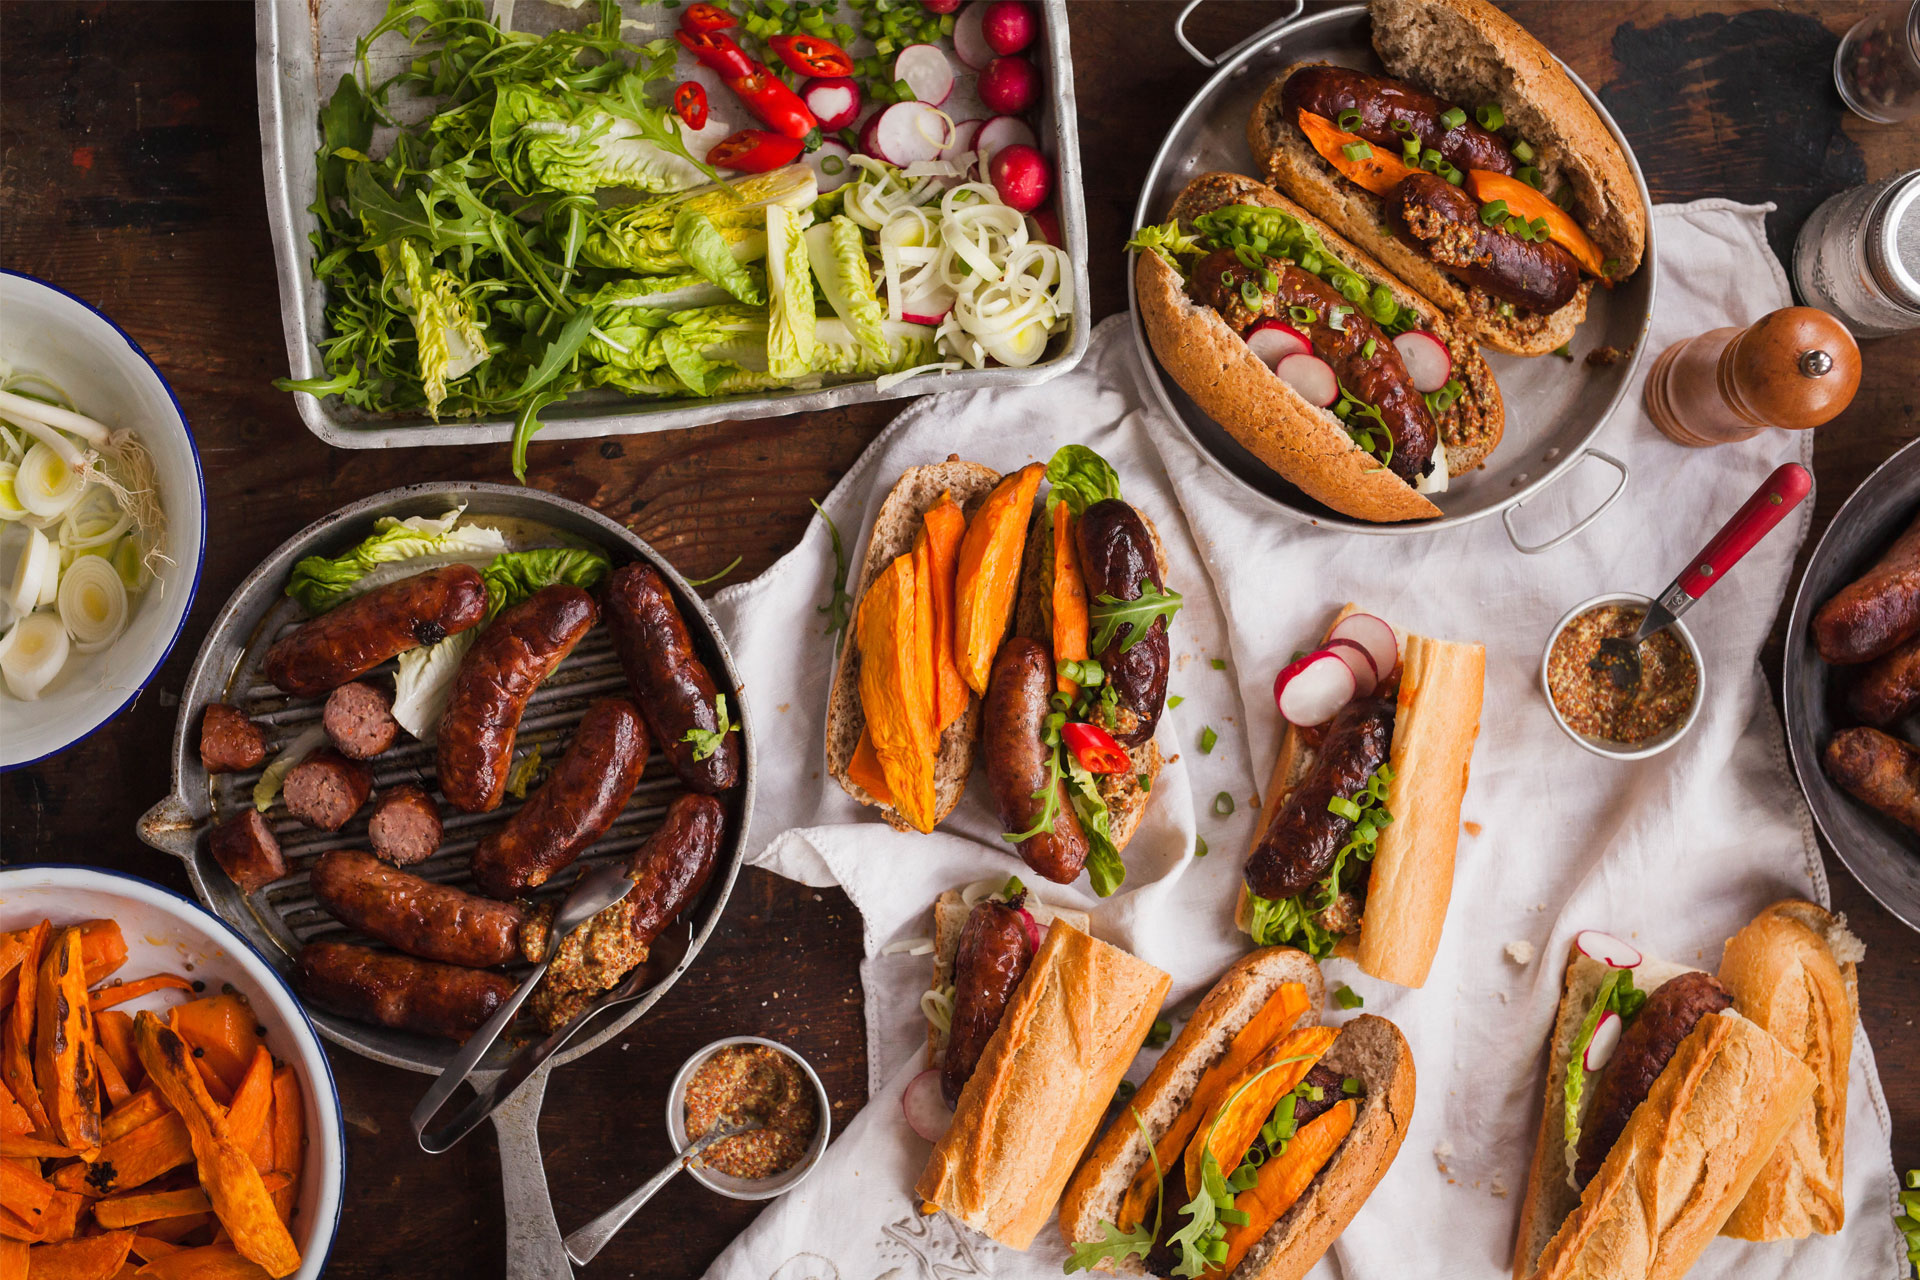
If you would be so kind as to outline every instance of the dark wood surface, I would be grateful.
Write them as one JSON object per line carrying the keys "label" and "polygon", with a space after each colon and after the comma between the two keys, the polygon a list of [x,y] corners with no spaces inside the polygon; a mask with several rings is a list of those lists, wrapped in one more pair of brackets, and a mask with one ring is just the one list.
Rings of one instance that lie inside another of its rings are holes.
{"label": "dark wood surface", "polygon": [[[50,763],[0,777],[0,842],[5,860],[87,862],[123,869],[186,891],[181,868],[133,838],[135,817],[169,787],[165,762],[179,686],[213,616],[265,549],[348,500],[427,477],[508,479],[505,448],[331,451],[303,430],[291,400],[268,385],[287,366],[261,184],[250,4],[3,4],[0,12],[0,264],[52,280],[106,311],[139,341],[172,382],[201,443],[211,515],[206,573],[184,635],[154,687],[120,720]],[[1656,201],[1716,196],[1778,203],[1769,231],[1784,260],[1803,218],[1829,193],[1920,165],[1920,131],[1868,125],[1846,114],[1829,80],[1837,37],[1871,5],[1650,3],[1519,3],[1506,6],[1600,92],[1631,137]],[[697,970],[626,1036],[563,1072],[547,1095],[542,1142],[562,1224],[580,1223],[668,1156],[659,1100],[685,1053],[721,1033],[760,1033],[797,1044],[821,1070],[842,1125],[865,1100],[858,922],[847,899],[748,871]],[[900,406],[895,404],[659,435],[533,447],[534,483],[620,518],[694,577],[744,557],[733,581],[761,571],[799,539],[810,509]],[[334,1050],[350,1142],[351,1179],[332,1276],[499,1274],[503,1240],[496,1152],[488,1129],[440,1159],[418,1153],[405,1121],[423,1080]],[[1122,255],[1137,184],[1169,120],[1206,78],[1171,39],[1172,4],[1074,4],[1073,35],[1097,317],[1123,309]],[[1896,1163],[1920,1167],[1920,1031],[1913,1024],[1920,944],[1828,857],[1834,898],[1870,946],[1860,994],[1894,1119]],[[1854,406],[1818,435],[1816,536],[1861,477],[1919,431],[1920,334],[1865,344],[1865,374]],[[589,1275],[696,1276],[755,1212],[680,1181],[615,1240]],[[1226,2],[1203,7],[1189,26],[1200,47],[1220,51],[1270,20],[1271,7]],[[1765,658],[1777,680],[1779,630]]]}

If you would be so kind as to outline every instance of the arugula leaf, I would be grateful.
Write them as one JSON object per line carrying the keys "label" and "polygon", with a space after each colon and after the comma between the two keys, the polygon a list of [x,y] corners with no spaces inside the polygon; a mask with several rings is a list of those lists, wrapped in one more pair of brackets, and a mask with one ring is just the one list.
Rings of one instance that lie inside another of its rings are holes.
{"label": "arugula leaf", "polygon": [[1062,743],[1056,749],[1056,756],[1063,760],[1066,767],[1070,801],[1089,841],[1089,852],[1084,865],[1096,895],[1103,898],[1109,896],[1126,880],[1126,868],[1111,833],[1111,814],[1098,789],[1097,780]]}
{"label": "arugula leaf", "polygon": [[829,530],[835,561],[835,572],[832,594],[827,603],[815,607],[816,611],[827,616],[829,626],[825,634],[834,637],[834,650],[836,655],[851,619],[852,600],[847,588],[849,565],[841,537],[837,527],[818,502],[808,500]]}
{"label": "arugula leaf", "polygon": [[531,396],[559,376],[563,369],[574,359],[586,342],[594,326],[596,313],[592,306],[582,306],[572,316],[556,337],[547,344],[540,360],[515,393],[516,397]]}
{"label": "arugula leaf", "polygon": [[1122,1232],[1111,1222],[1103,1220],[1098,1224],[1105,1237],[1103,1241],[1074,1243],[1068,1260],[1062,1270],[1067,1274],[1093,1269],[1101,1260],[1117,1262],[1130,1257],[1147,1258],[1160,1231],[1164,1206],[1164,1172],[1159,1163],[1155,1142],[1137,1108],[1130,1105],[1129,1111],[1145,1142],[1156,1178],[1155,1213],[1152,1227],[1148,1228],[1143,1221],[1127,1232]]}
{"label": "arugula leaf", "polygon": [[1156,619],[1163,619],[1169,624],[1184,601],[1179,593],[1154,587],[1150,579],[1142,579],[1138,597],[1124,602],[1109,594],[1098,595],[1089,610],[1090,620],[1095,629],[1089,647],[1095,653],[1105,653],[1123,624],[1132,624],[1130,631],[1121,642],[1119,652],[1125,653],[1146,637]]}
{"label": "arugula leaf", "polygon": [[729,721],[726,694],[717,694],[715,701],[717,728],[710,730],[691,728],[679,740],[693,744],[692,758],[696,761],[705,761],[720,749],[727,734],[737,732],[738,726]]}
{"label": "arugula leaf", "polygon": [[522,483],[526,483],[527,451],[531,439],[543,426],[538,415],[547,407],[565,398],[565,392],[551,391],[536,394],[526,402],[516,418],[511,439],[510,463],[514,476]]}

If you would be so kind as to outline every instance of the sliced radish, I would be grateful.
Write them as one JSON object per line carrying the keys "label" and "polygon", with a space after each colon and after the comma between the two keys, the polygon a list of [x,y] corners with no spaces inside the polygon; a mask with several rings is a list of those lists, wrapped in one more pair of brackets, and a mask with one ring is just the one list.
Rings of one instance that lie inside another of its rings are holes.
{"label": "sliced radish", "polygon": [[1024,906],[1017,909],[1023,921],[1030,945],[1033,951],[1037,952],[1041,944],[1041,934],[1037,923],[1034,917]]}
{"label": "sliced radish", "polygon": [[894,104],[881,112],[872,126],[872,138],[876,155],[887,162],[903,168],[917,162],[935,160],[951,140],[952,130],[947,119],[934,107],[918,101]]}
{"label": "sliced radish", "polygon": [[1037,101],[1040,90],[1039,73],[1033,63],[1022,55],[1015,54],[994,59],[978,76],[976,89],[981,102],[990,109],[1001,114],[1015,114],[1026,111]]}
{"label": "sliced radish", "polygon": [[1618,1013],[1609,1010],[1603,1013],[1583,1054],[1583,1065],[1588,1072],[1596,1072],[1603,1068],[1612,1056],[1620,1041],[1625,1024]]}
{"label": "sliced radish", "polygon": [[1391,675],[1399,663],[1399,641],[1391,625],[1374,615],[1355,613],[1341,620],[1329,633],[1329,641],[1345,638],[1358,642],[1372,658],[1381,680]]}
{"label": "sliced radish", "polygon": [[1575,938],[1575,947],[1583,955],[1616,969],[1629,969],[1637,967],[1642,962],[1642,955],[1638,950],[1621,939],[1597,930],[1584,930]]}
{"label": "sliced radish", "polygon": [[862,95],[856,80],[845,77],[811,79],[801,88],[800,96],[822,129],[829,132],[837,131],[850,125],[857,119],[862,103]]}
{"label": "sliced radish", "polygon": [[1038,229],[1040,239],[1045,243],[1064,248],[1065,244],[1062,228],[1057,214],[1051,208],[1033,211],[1029,217]]}
{"label": "sliced radish", "polygon": [[861,127],[858,138],[860,152],[886,162],[893,163],[880,149],[877,135],[880,122],[885,112],[885,107],[870,116]]}
{"label": "sliced radish", "polygon": [[1339,397],[1338,378],[1327,362],[1308,353],[1294,353],[1275,363],[1274,372],[1278,377],[1309,402],[1323,408],[1333,405]]}
{"label": "sliced radish", "polygon": [[1373,693],[1379,682],[1378,671],[1371,654],[1356,641],[1342,638],[1329,641],[1326,650],[1342,658],[1352,669],[1356,684],[1356,697],[1367,697]]}
{"label": "sliced radish", "polygon": [[1298,354],[1311,354],[1311,344],[1305,335],[1291,325],[1275,319],[1267,319],[1259,322],[1247,335],[1245,340],[1252,353],[1270,368],[1276,367],[1283,358]]}
{"label": "sliced radish", "polygon": [[941,151],[940,159],[951,161],[961,156],[975,151],[977,139],[985,122],[978,120],[956,122],[953,135],[953,141]]}
{"label": "sliced radish", "polygon": [[1008,55],[1017,53],[1031,45],[1038,33],[1038,25],[1031,7],[1022,0],[990,0],[982,14],[982,34],[989,47],[997,54]]}
{"label": "sliced radish", "polygon": [[1437,391],[1444,387],[1451,373],[1452,359],[1444,344],[1431,332],[1413,329],[1396,337],[1393,341],[1405,364],[1415,389],[1423,393]]}
{"label": "sliced radish", "polygon": [[1052,191],[1052,172],[1047,160],[1035,147],[1014,145],[1001,148],[992,155],[987,168],[988,177],[1003,202],[1010,207],[1024,213],[1043,205]]}
{"label": "sliced radish", "polygon": [[935,45],[922,43],[910,45],[901,50],[894,64],[894,78],[906,83],[920,102],[937,107],[946,101],[953,87],[954,73],[946,55]]}
{"label": "sliced radish", "polygon": [[955,54],[968,68],[978,71],[986,67],[997,55],[987,42],[983,29],[983,19],[990,4],[977,0],[963,10],[955,22],[952,38]]}
{"label": "sliced radish", "polygon": [[818,191],[822,194],[829,192],[851,180],[855,171],[850,161],[850,151],[839,141],[832,139],[824,139],[817,150],[806,156],[806,162],[816,175]]}
{"label": "sliced radish", "polygon": [[1275,681],[1275,700],[1279,711],[1288,722],[1300,726],[1312,726],[1326,723],[1354,698],[1357,686],[1353,670],[1345,661],[1333,653],[1322,651],[1303,657],[1282,669]]}
{"label": "sliced radish", "polygon": [[902,1105],[906,1120],[912,1130],[921,1138],[930,1142],[938,1142],[948,1129],[954,1113],[946,1106],[942,1093],[941,1070],[930,1067],[911,1080],[903,1094]]}
{"label": "sliced radish", "polygon": [[1016,117],[1002,115],[989,120],[979,129],[974,144],[983,173],[992,153],[1006,146],[1021,145],[1037,147],[1037,139],[1032,130],[1024,121]]}

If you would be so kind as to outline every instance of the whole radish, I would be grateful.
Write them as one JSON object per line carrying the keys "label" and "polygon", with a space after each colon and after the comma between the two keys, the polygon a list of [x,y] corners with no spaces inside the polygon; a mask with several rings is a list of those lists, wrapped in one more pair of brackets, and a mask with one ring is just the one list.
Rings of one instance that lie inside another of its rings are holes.
{"label": "whole radish", "polygon": [[1037,227],[1043,240],[1047,243],[1059,247],[1064,247],[1064,237],[1057,213],[1052,208],[1035,210],[1030,215]]}
{"label": "whole radish", "polygon": [[1005,205],[1024,213],[1036,209],[1045,202],[1051,191],[1052,177],[1050,167],[1045,157],[1035,148],[1017,144],[1002,148],[990,157],[988,168],[989,178]]}
{"label": "whole radish", "polygon": [[962,0],[921,0],[923,7],[927,12],[937,15],[951,14],[960,8]]}
{"label": "whole radish", "polygon": [[1037,24],[1030,6],[1022,0],[990,0],[982,16],[983,33],[987,43],[996,54],[1004,56],[1017,53],[1029,46],[1037,36]]}
{"label": "whole radish", "polygon": [[1018,114],[1032,106],[1039,94],[1039,76],[1033,62],[1018,54],[995,58],[979,75],[977,85],[978,97],[989,109],[999,114]]}

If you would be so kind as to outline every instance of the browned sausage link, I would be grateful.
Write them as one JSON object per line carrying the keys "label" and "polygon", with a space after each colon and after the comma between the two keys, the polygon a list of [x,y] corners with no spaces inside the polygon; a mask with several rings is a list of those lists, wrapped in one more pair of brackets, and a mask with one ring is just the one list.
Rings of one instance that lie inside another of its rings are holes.
{"label": "browned sausage link", "polygon": [[[1124,602],[1140,598],[1143,581],[1164,590],[1156,549],[1144,521],[1130,505],[1119,499],[1107,499],[1091,504],[1076,523],[1077,551],[1090,603],[1104,596]],[[1164,705],[1170,662],[1166,618],[1158,617],[1145,634],[1127,646],[1136,628],[1134,622],[1121,623],[1107,647],[1091,655],[1101,663],[1107,682],[1115,688],[1123,715],[1114,735],[1127,746],[1139,745],[1151,740]]]}
{"label": "browned sausage link", "polygon": [[1814,632],[1819,653],[1829,663],[1848,664],[1874,660],[1920,632],[1920,516],[1914,522],[1872,568],[1821,606],[1814,617]]}
{"label": "browned sausage link", "polygon": [[1866,666],[1848,696],[1848,705],[1858,718],[1869,725],[1888,727],[1920,711],[1920,636],[1916,636]]}
{"label": "browned sausage link", "polygon": [[1575,1169],[1576,1180],[1584,1186],[1596,1173],[1632,1116],[1680,1045],[1703,1016],[1731,1007],[1733,997],[1714,976],[1703,972],[1688,972],[1670,979],[1650,994],[1645,1004],[1625,1030],[1613,1054],[1593,1084],[1592,1103],[1582,1128]]}
{"label": "browned sausage link", "polygon": [[364,804],[372,790],[373,773],[365,763],[349,759],[330,749],[322,749],[289,770],[283,782],[283,797],[290,814],[318,830],[336,831],[345,825]]}
{"label": "browned sausage link", "polygon": [[1284,899],[1305,891],[1326,875],[1341,848],[1352,835],[1353,823],[1328,809],[1333,796],[1350,799],[1389,756],[1396,708],[1391,699],[1375,696],[1350,702],[1331,723],[1312,767],[1278,811],[1245,868],[1245,879],[1252,892],[1267,899]]}
{"label": "browned sausage link", "polygon": [[256,808],[248,807],[213,828],[208,837],[209,852],[220,866],[239,886],[244,894],[250,894],[287,874],[287,867],[277,840],[262,814]]}
{"label": "browned sausage link", "polygon": [[1434,174],[1411,174],[1398,185],[1386,203],[1397,230],[1417,241],[1431,258],[1457,276],[1495,298],[1543,314],[1558,310],[1573,298],[1579,287],[1580,267],[1566,249],[1550,241],[1528,242],[1500,227],[1489,226],[1481,221],[1480,206],[1473,196]]}
{"label": "browned sausage link", "polygon": [[1850,728],[1837,733],[1828,746],[1824,757],[1828,774],[1850,794],[1916,831],[1920,831],[1920,749],[1874,728]]}
{"label": "browned sausage link", "polygon": [[437,768],[442,794],[457,808],[472,814],[498,808],[505,790],[518,724],[533,693],[580,641],[597,618],[597,608],[587,592],[570,585],[556,583],[503,612],[472,645],[456,673],[450,699],[438,729]]}
{"label": "browned sausage link", "polygon": [[[692,639],[665,580],[647,564],[629,564],[613,572],[604,587],[608,619],[623,668],[653,738],[685,787],[713,795],[738,782],[740,753],[739,732],[729,732],[702,757],[703,744],[688,739],[689,732],[714,733],[719,727],[716,700],[719,692],[713,678],[694,651]],[[730,719],[737,719],[738,706],[730,708]]]}
{"label": "browned sausage link", "polygon": [[628,900],[634,908],[629,935],[647,947],[693,903],[711,874],[719,852],[725,825],[725,810],[718,800],[702,795],[682,795],[671,804],[663,824],[636,853],[628,866],[636,885]]}
{"label": "browned sausage link", "polygon": [[[1328,64],[1303,67],[1288,79],[1282,90],[1282,102],[1290,112],[1308,111],[1338,124],[1341,111],[1358,111],[1361,118],[1356,126],[1344,129],[1398,156],[1404,139],[1417,136],[1423,148],[1435,150],[1460,170],[1481,169],[1512,175],[1515,161],[1504,140],[1473,122],[1471,111],[1462,110],[1469,118],[1451,129],[1439,118],[1455,105],[1400,81]],[[1394,122],[1402,122],[1412,130],[1393,128]],[[1297,125],[1297,114],[1290,117]]]}
{"label": "browned sausage link", "polygon": [[641,776],[649,751],[647,733],[638,710],[628,698],[606,698],[593,703],[582,718],[554,772],[504,826],[482,839],[472,858],[475,885],[492,897],[506,899],[541,885],[605,833],[626,804]]}
{"label": "browned sausage link", "polygon": [[207,705],[203,716],[199,752],[204,769],[210,774],[243,771],[257,767],[264,761],[267,747],[264,732],[238,709],[222,702]]}
{"label": "browned sausage link", "polygon": [[1296,1129],[1329,1110],[1338,1102],[1346,1098],[1361,1096],[1345,1090],[1345,1077],[1322,1062],[1316,1062],[1310,1069],[1302,1083],[1319,1090],[1320,1096],[1316,1098],[1310,1093],[1301,1095],[1297,1100],[1294,1111],[1294,1122]]}
{"label": "browned sausage link", "polygon": [[313,942],[303,947],[297,958],[294,983],[304,999],[344,1016],[390,1028],[462,1041],[478,1029],[515,990],[515,982],[500,973],[437,963],[340,942]]}
{"label": "browned sausage link", "polygon": [[961,933],[953,967],[954,985],[949,1039],[942,1068],[942,1090],[949,1107],[957,1105],[961,1091],[973,1073],[1014,992],[1029,967],[1034,954],[1029,918],[1023,910],[1004,902],[985,899],[974,906]]}
{"label": "browned sausage link", "polygon": [[277,688],[297,696],[315,697],[358,677],[405,650],[430,644],[479,624],[485,617],[489,598],[479,571],[468,564],[454,564],[431,570],[370,591],[311,620],[273,645],[264,661],[264,674]]}
{"label": "browned sausage link", "polygon": [[410,783],[384,789],[376,801],[368,821],[368,838],[375,855],[396,866],[405,866],[424,861],[437,850],[443,837],[443,824],[434,801],[424,789]]}
{"label": "browned sausage link", "polygon": [[355,681],[339,686],[328,695],[322,714],[322,727],[337,751],[350,759],[369,760],[390,748],[400,728],[391,713],[391,700],[384,691],[368,683]]}
{"label": "browned sausage link", "polygon": [[479,968],[506,963],[518,955],[518,934],[523,912],[516,906],[493,901],[389,866],[372,855],[355,850],[332,850],[322,855],[312,867],[310,883],[317,902],[333,916],[356,931],[424,959]]}
{"label": "browned sausage link", "polygon": [[[986,770],[997,811],[1006,833],[1013,834],[1032,830],[1046,807],[1046,789],[1052,777],[1049,746],[1042,739],[1055,679],[1050,654],[1042,645],[1027,637],[1011,637],[1004,643],[991,668],[983,712]],[[1089,852],[1089,841],[1070,802],[1066,782],[1053,782],[1056,809],[1051,830],[1034,834],[1016,845],[1021,858],[1037,873],[1057,883],[1071,883],[1079,876]]]}
{"label": "browned sausage link", "polygon": [[[1225,323],[1244,338],[1248,330],[1261,319],[1279,316],[1284,312],[1272,293],[1263,287],[1264,270],[1278,271],[1283,263],[1276,259],[1265,258],[1263,267],[1248,266],[1231,248],[1212,251],[1199,259],[1189,275],[1188,290],[1195,300],[1217,311]],[[1246,284],[1252,284],[1255,297],[1250,303]]]}

